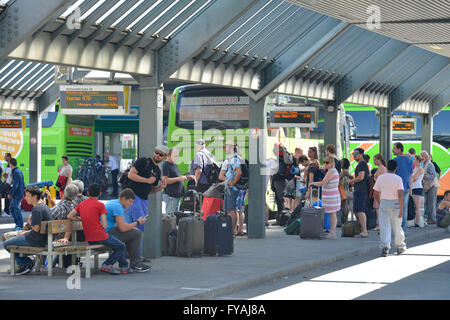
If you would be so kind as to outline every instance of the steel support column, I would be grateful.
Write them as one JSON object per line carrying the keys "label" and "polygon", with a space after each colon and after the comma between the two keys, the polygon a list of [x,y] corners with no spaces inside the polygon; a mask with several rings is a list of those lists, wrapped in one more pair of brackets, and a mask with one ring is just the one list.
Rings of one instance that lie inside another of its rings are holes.
{"label": "steel support column", "polygon": [[265,223],[266,201],[266,148],[266,115],[265,96],[257,101],[250,98],[249,123],[249,166],[248,215],[247,232],[249,238],[265,238]]}
{"label": "steel support column", "polygon": [[29,152],[29,164],[30,162],[29,171],[29,183],[40,182],[41,178],[41,126],[42,122],[41,113],[38,111],[34,112],[29,112],[29,143],[30,147]]}
{"label": "steel support column", "polygon": [[[139,134],[138,151],[139,157],[153,158],[154,148],[162,144],[163,140],[163,87],[155,78],[139,78],[140,85],[139,90],[140,101]],[[161,192],[157,192],[149,195],[148,200],[148,212],[150,221],[146,224],[143,241],[143,256],[150,258],[156,258],[161,256],[161,228],[162,206],[162,199]]]}
{"label": "steel support column", "polygon": [[422,114],[422,120],[421,145],[421,149],[428,152],[430,154],[432,154],[433,131],[433,115],[429,114]]}
{"label": "steel support column", "polygon": [[380,126],[380,152],[385,160],[388,161],[392,158],[392,114],[389,108],[379,108]]}
{"label": "steel support column", "polygon": [[[324,113],[325,126],[324,141],[324,147],[328,145],[329,144],[333,144],[338,150],[338,108],[334,105],[329,105],[327,109]],[[325,154],[325,150],[323,150],[323,154]]]}

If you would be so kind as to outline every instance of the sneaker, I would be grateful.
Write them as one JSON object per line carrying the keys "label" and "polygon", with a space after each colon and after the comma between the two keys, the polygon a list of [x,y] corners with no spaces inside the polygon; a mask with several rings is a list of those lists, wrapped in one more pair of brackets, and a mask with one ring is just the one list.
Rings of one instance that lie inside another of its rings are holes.
{"label": "sneaker", "polygon": [[35,262],[33,260],[32,263],[29,265],[21,266],[17,272],[16,274],[19,275],[23,275],[31,272],[33,267],[34,267]]}
{"label": "sneaker", "polygon": [[122,268],[121,266],[120,271],[121,274],[126,274],[133,273],[133,269],[127,266],[127,267]]}
{"label": "sneaker", "polygon": [[23,228],[18,226],[17,225],[14,229],[14,231],[19,231],[23,230]]}
{"label": "sneaker", "polygon": [[138,272],[145,272],[150,270],[151,268],[151,266],[146,265],[142,263],[140,263],[131,267],[132,270]]}
{"label": "sneaker", "polygon": [[151,259],[143,257],[141,257],[141,261],[139,262],[144,263],[144,262],[151,263],[152,262]]}
{"label": "sneaker", "polygon": [[389,249],[387,248],[382,248],[381,256],[383,257],[387,257]]}
{"label": "sneaker", "polygon": [[109,265],[103,264],[101,270],[101,271],[111,274],[116,275],[121,274],[119,273],[121,272],[116,269],[111,265]]}
{"label": "sneaker", "polygon": [[400,255],[406,251],[407,250],[403,247],[401,248],[397,248],[397,255]]}

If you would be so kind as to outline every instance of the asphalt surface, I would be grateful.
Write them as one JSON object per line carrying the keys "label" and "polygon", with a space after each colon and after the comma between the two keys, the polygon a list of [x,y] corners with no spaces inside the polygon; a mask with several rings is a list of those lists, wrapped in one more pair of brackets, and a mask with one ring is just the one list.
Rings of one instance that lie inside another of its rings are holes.
{"label": "asphalt surface", "polygon": [[[262,239],[250,239],[246,236],[236,238],[234,242],[234,252],[232,256],[216,257],[204,256],[200,258],[171,257],[166,256],[152,260],[152,269],[148,272],[114,276],[97,271],[93,272],[91,279],[85,279],[83,268],[81,272],[80,289],[68,289],[67,282],[71,274],[66,274],[64,269],[56,269],[52,278],[47,277],[46,269],[26,275],[11,277],[8,272],[10,259],[8,254],[4,249],[0,251],[0,299],[50,299],[54,300],[75,299],[91,300],[102,299],[161,299],[165,300],[182,299],[212,299],[230,294],[283,277],[312,270],[338,262],[369,254],[379,254],[378,231],[369,231],[369,237],[365,239],[341,238],[339,227],[337,240],[302,240],[298,236],[286,235],[281,227],[272,225],[266,228],[266,237]],[[407,235],[407,245],[420,241],[425,243],[438,237],[447,239],[450,235],[446,229],[429,226],[423,229],[409,228]],[[1,224],[5,218],[0,217],[0,232],[11,230],[14,224]],[[99,261],[106,259],[104,254]]]}

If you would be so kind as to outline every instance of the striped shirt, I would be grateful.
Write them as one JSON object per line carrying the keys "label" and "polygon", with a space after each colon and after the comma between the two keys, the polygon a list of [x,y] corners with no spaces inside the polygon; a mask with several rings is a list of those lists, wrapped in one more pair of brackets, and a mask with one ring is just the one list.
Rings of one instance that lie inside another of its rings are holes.
{"label": "striped shirt", "polygon": [[326,213],[335,212],[339,211],[341,207],[341,199],[338,187],[339,183],[339,173],[335,168],[331,168],[331,173],[333,174],[333,178],[329,182],[323,186],[322,197],[323,208]]}

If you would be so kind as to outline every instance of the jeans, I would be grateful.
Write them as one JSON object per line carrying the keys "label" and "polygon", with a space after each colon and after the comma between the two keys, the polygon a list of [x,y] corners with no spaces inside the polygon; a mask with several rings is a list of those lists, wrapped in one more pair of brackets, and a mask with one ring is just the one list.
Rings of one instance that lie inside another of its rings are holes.
{"label": "jeans", "polygon": [[276,180],[272,180],[272,187],[271,185],[272,190],[275,194],[275,200],[277,207],[278,213],[281,213],[284,209],[285,211],[284,201],[286,186],[286,180],[284,179],[280,179]]}
{"label": "jeans", "polygon": [[402,218],[398,218],[400,211],[400,206],[398,200],[384,200],[382,199],[380,204],[379,211],[380,240],[380,247],[390,249],[391,237],[391,232],[394,231],[394,242],[397,248],[406,248],[405,239],[405,235],[401,226],[402,222]]}
{"label": "jeans", "polygon": [[404,190],[403,195],[404,199],[403,204],[403,210],[402,223],[401,225],[404,233],[406,234],[407,226],[408,210],[409,194],[410,190],[408,189],[409,190]]}
{"label": "jeans", "polygon": [[240,190],[234,186],[230,186],[226,185],[225,187],[224,196],[224,209],[227,211],[236,211],[237,207],[237,200]]}
{"label": "jeans", "polygon": [[112,179],[113,192],[112,195],[117,197],[118,195],[118,180],[117,178],[119,173],[119,169],[116,169],[111,171]]}
{"label": "jeans", "polygon": [[[33,246],[26,240],[25,235],[21,235],[23,236],[17,236],[9,239],[4,242],[3,245],[4,249],[8,252],[10,252],[10,251],[7,247],[11,245],[24,246]],[[15,253],[15,259],[16,263],[20,266],[31,266],[32,262],[32,260],[26,256],[22,257],[20,257],[18,253]]]}
{"label": "jeans", "polygon": [[11,215],[14,219],[17,228],[18,227],[23,228],[23,220],[22,213],[20,205],[22,198],[12,198],[10,204],[9,210]]}
{"label": "jeans", "polygon": [[113,250],[112,254],[110,254],[109,258],[103,263],[106,265],[112,265],[116,262],[118,262],[120,268],[124,268],[128,267],[128,263],[126,259],[126,246],[123,242],[118,239],[113,235],[109,234],[109,235],[108,239],[100,241],[96,241],[94,242],[89,241],[89,244],[102,244],[109,247]]}
{"label": "jeans", "polygon": [[163,193],[162,196],[162,200],[165,205],[165,211],[167,214],[174,213],[178,211],[179,211],[180,200],[181,198],[172,197],[167,194]]}
{"label": "jeans", "polygon": [[121,241],[125,243],[130,259],[130,264],[132,267],[140,262],[140,250],[143,236],[143,232],[135,228],[125,232],[120,232],[116,226],[109,231],[109,234],[114,236]]}
{"label": "jeans", "polygon": [[426,216],[427,220],[430,221],[436,221],[436,211],[437,193],[438,189],[437,187],[433,187],[428,190],[429,191],[424,191],[425,208],[425,212],[424,216]]}

